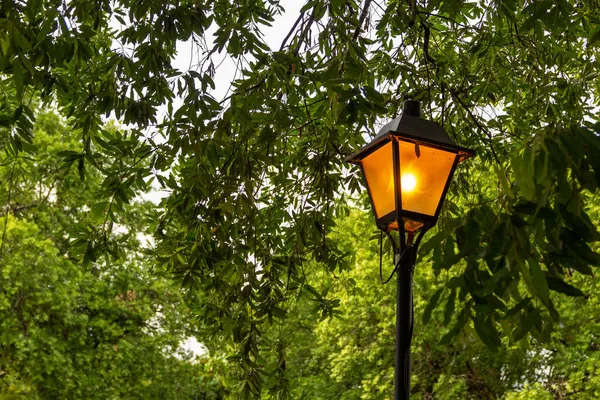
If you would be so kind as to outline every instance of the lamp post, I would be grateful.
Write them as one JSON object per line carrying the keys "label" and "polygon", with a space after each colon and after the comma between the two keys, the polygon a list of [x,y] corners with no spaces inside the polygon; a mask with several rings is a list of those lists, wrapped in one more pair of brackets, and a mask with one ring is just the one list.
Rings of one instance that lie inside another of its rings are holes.
{"label": "lamp post", "polygon": [[[408,400],[410,395],[410,349],[413,327],[413,310],[412,279],[418,245],[425,232],[435,224],[455,170],[459,163],[474,155],[474,151],[456,145],[440,125],[434,122],[422,119],[420,102],[410,100],[404,102],[402,114],[385,125],[374,139],[356,153],[346,158],[348,162],[360,165],[376,219],[377,227],[391,239],[394,246],[394,272],[397,276],[395,377],[395,400]],[[390,231],[399,230],[399,245],[395,244]]]}

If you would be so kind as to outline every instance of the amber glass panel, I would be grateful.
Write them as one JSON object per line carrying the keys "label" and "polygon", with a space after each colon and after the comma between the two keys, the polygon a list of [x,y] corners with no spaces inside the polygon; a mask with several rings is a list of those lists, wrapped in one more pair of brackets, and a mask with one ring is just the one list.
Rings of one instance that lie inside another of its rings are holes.
{"label": "amber glass panel", "polygon": [[364,170],[365,176],[377,217],[380,218],[395,210],[394,182],[393,175],[392,143],[389,142],[362,160],[362,166]]}
{"label": "amber glass panel", "polygon": [[421,143],[417,151],[415,143],[400,141],[400,165],[402,196],[402,208],[405,210],[433,216],[439,203],[455,159],[457,154],[425,146]]}

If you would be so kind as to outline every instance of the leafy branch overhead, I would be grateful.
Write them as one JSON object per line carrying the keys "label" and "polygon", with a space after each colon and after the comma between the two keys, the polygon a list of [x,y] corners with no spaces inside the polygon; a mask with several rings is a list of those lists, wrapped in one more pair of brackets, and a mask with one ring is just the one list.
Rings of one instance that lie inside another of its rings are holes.
{"label": "leafy branch overhead", "polygon": [[[432,298],[424,320],[442,304],[452,333],[442,340],[449,341],[471,326],[489,347],[499,347],[504,341],[517,342],[527,334],[546,340],[559,320],[554,292],[572,296],[588,295],[570,281],[572,274],[592,275],[599,264],[596,204],[600,182],[600,144],[598,119],[600,24],[597,4],[560,0],[466,2],[454,0],[369,1],[309,0],[291,20],[276,47],[270,48],[262,32],[283,15],[285,4],[277,1],[128,1],[100,2],[84,0],[75,2],[4,1],[0,6],[0,143],[6,165],[34,154],[34,111],[47,107],[56,108],[80,138],[80,149],[63,153],[63,169],[76,168],[81,180],[94,173],[103,178],[94,203],[88,205],[96,218],[78,238],[74,251],[86,265],[121,254],[112,228],[123,219],[126,204],[155,185],[169,193],[148,220],[156,240],[155,260],[195,294],[198,324],[215,339],[229,340],[244,395],[258,394],[266,380],[262,354],[271,351],[261,341],[270,324],[284,323],[301,295],[315,300],[315,313],[332,318],[339,303],[324,292],[310,290],[308,280],[320,271],[339,277],[352,266],[352,249],[342,248],[332,235],[350,205],[366,205],[357,171],[347,169],[342,159],[375,134],[383,119],[395,116],[404,98],[422,100],[426,117],[441,122],[458,144],[477,150],[477,156],[456,176],[437,231],[430,233],[420,252],[423,267],[451,274],[445,288]],[[232,58],[238,70],[227,94],[215,98],[220,59]],[[190,65],[175,65],[177,49],[193,48]],[[127,129],[115,129],[105,123],[114,118]],[[5,213],[16,212],[9,198]]]}

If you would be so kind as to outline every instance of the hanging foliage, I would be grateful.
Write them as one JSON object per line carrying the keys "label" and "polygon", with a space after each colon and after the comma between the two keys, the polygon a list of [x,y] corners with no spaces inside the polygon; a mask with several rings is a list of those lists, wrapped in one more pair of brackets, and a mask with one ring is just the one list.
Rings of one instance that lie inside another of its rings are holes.
{"label": "hanging foliage", "polygon": [[[268,46],[260,31],[285,12],[275,0],[202,1],[70,1],[4,1],[0,6],[0,147],[8,164],[33,152],[33,123],[35,107],[56,106],[80,138],[81,150],[63,153],[63,169],[77,168],[82,181],[91,169],[105,177],[91,208],[99,218],[78,235],[73,251],[84,264],[95,263],[100,256],[120,257],[119,245],[110,228],[123,217],[124,206],[150,188],[150,179],[169,193],[150,220],[157,242],[155,260],[196,295],[198,323],[217,340],[226,339],[233,343],[231,359],[238,364],[244,395],[260,393],[265,374],[259,349],[265,324],[285,320],[290,303],[301,294],[316,300],[315,312],[326,318],[336,314],[337,303],[306,285],[307,264],[314,262],[330,274],[342,274],[349,266],[350,249],[341,248],[329,235],[335,228],[335,217],[347,214],[347,204],[361,186],[357,171],[346,171],[343,160],[377,132],[379,118],[395,116],[403,99],[423,100],[425,117],[441,122],[457,144],[475,149],[478,156],[456,175],[436,234],[431,231],[419,254],[437,271],[448,270],[455,274],[442,295],[432,298],[463,316],[454,322],[453,336],[470,323],[488,346],[499,347],[501,336],[516,341],[528,334],[545,340],[560,318],[549,291],[580,295],[581,291],[564,280],[568,274],[591,274],[600,263],[596,243],[600,236],[588,213],[600,186],[600,144],[598,118],[600,24],[596,2],[556,0],[467,2],[455,0],[417,1],[376,1],[308,0],[276,49]],[[239,70],[225,99],[213,97],[218,53],[235,59]],[[174,59],[180,42],[192,44],[195,56],[189,69],[174,66]],[[107,117],[126,125],[126,133],[105,129]]]}

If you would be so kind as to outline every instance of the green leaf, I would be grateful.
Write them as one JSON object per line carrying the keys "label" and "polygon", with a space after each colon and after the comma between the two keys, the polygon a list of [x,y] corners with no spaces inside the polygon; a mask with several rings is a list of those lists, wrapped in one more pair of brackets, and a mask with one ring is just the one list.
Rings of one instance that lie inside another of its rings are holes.
{"label": "green leaf", "polygon": [[90,219],[95,222],[98,223],[104,220],[105,218],[105,214],[108,210],[110,203],[105,201],[97,203],[90,207]]}
{"label": "green leaf", "polygon": [[513,307],[506,312],[503,318],[510,318],[518,314],[523,309],[530,305],[532,298],[528,297],[520,301]]}
{"label": "green leaf", "polygon": [[13,39],[15,46],[20,48],[22,52],[26,52],[30,50],[31,49],[31,45],[27,39],[23,36],[19,30],[13,27],[12,31]]}
{"label": "green leaf", "polygon": [[568,295],[566,296],[581,297],[585,297],[585,294],[579,289],[573,286],[558,278],[550,277],[546,277],[548,284],[549,289],[561,293]]}
{"label": "green leaf", "polygon": [[524,226],[521,225],[522,221],[518,218],[514,216],[511,216],[511,221],[513,224],[512,230],[513,232],[513,236],[516,240],[515,244],[518,246],[518,253],[521,258],[526,258],[530,256],[531,252],[531,245],[530,241],[529,236],[526,231]]}
{"label": "green leaf", "polygon": [[509,182],[505,172],[504,168],[500,167],[495,164],[494,163],[494,167],[496,171],[496,173],[499,177],[501,186],[504,193],[506,195],[511,199],[515,199],[515,196],[511,188],[510,182]]}
{"label": "green leaf", "polygon": [[455,326],[446,333],[440,340],[439,344],[443,346],[446,345],[450,344],[455,337],[460,333],[460,329],[459,329]]}
{"label": "green leaf", "polygon": [[432,311],[434,310],[439,300],[443,290],[443,288],[439,288],[434,294],[431,298],[427,306],[424,311],[423,316],[423,324],[427,324],[431,318]]}
{"label": "green leaf", "polygon": [[449,280],[446,284],[446,288],[447,287],[453,290],[464,286],[464,280],[462,276],[457,276],[459,277],[454,277]]}
{"label": "green leaf", "polygon": [[552,162],[559,172],[567,169],[569,157],[568,155],[559,144],[559,143],[550,137],[546,137],[544,141],[544,145],[546,146]]}
{"label": "green leaf", "polygon": [[537,261],[531,257],[528,261],[528,263],[531,273],[532,278],[536,289],[536,293],[544,303],[547,303],[549,299],[549,291],[548,284],[546,278]]}
{"label": "green leaf", "polygon": [[19,54],[19,59],[21,62],[26,68],[29,73],[33,76],[35,73],[33,66],[30,61],[27,57],[21,54]]}
{"label": "green leaf", "polygon": [[419,247],[420,254],[424,256],[430,253],[434,248],[438,248],[443,241],[447,238],[460,226],[465,223],[463,218],[456,218],[448,221],[440,228],[439,232],[424,243]]}
{"label": "green leaf", "polygon": [[63,151],[61,151],[57,153],[58,156],[63,157],[75,156],[79,156],[80,153],[75,151],[67,150]]}
{"label": "green leaf", "polygon": [[311,9],[317,4],[319,3],[319,0],[310,0],[301,8],[300,12],[305,12]]}
{"label": "green leaf", "polygon": [[[512,337],[513,342],[517,342],[524,338],[527,334],[533,327],[535,319],[528,315],[530,313],[525,313],[521,315],[520,320],[511,334],[511,339]],[[535,309],[534,312],[538,312]]]}
{"label": "green leaf", "polygon": [[[563,245],[570,256],[575,258],[575,260],[580,260],[592,266],[600,267],[600,255],[592,250],[580,237],[578,233],[568,229],[563,229],[560,235]],[[574,265],[578,262],[574,261]]]}
{"label": "green leaf", "polygon": [[448,269],[454,265],[454,264],[460,260],[461,256],[458,254],[454,253],[454,249],[455,243],[454,239],[451,236],[446,239],[444,246],[444,253],[443,257],[442,264],[433,268],[437,268]]}
{"label": "green leaf", "polygon": [[275,60],[276,61],[283,64],[292,64],[298,62],[298,59],[282,51],[283,52],[273,52],[272,55]]}
{"label": "green leaf", "polygon": [[275,306],[270,309],[271,313],[276,317],[280,319],[284,319],[286,317],[287,313],[286,311],[279,307]]}
{"label": "green leaf", "polygon": [[306,290],[310,293],[319,301],[323,299],[323,296],[312,286],[308,284],[304,285],[304,287],[305,291]]}
{"label": "green leaf", "polygon": [[24,76],[21,64],[21,62],[15,60],[13,64],[13,78],[15,83],[16,91],[16,98],[21,99],[23,93],[23,89],[25,84],[24,80]]}
{"label": "green leaf", "polygon": [[452,290],[448,299],[446,303],[446,305],[444,313],[444,325],[448,325],[450,322],[455,309],[456,291],[457,290]]}
{"label": "green leaf", "polygon": [[494,351],[502,345],[499,334],[497,330],[491,317],[482,317],[478,315],[474,320],[474,326],[476,331],[478,335],[482,341],[490,350]]}
{"label": "green leaf", "polygon": [[597,30],[590,35],[589,41],[589,45],[593,46],[600,47],[600,28],[598,28]]}
{"label": "green leaf", "polygon": [[537,296],[539,297],[537,293],[537,289],[531,272],[529,268],[525,265],[525,262],[518,258],[517,263],[522,277],[529,291],[532,295]]}
{"label": "green leaf", "polygon": [[81,183],[82,182],[85,180],[85,167],[84,158],[85,157],[81,156],[78,161],[78,170]]}
{"label": "green leaf", "polygon": [[532,149],[527,147],[521,156],[514,157],[510,160],[515,174],[515,179],[522,195],[529,201],[534,201],[535,195],[534,171],[532,159],[533,153]]}
{"label": "green leaf", "polygon": [[458,228],[457,228],[456,232],[457,244],[461,255],[474,254],[477,250],[480,242],[481,230],[480,226],[474,216],[474,212],[470,212],[465,218],[465,224]]}
{"label": "green leaf", "polygon": [[572,230],[578,233],[585,241],[589,242],[600,241],[600,234],[585,212],[582,211],[580,217],[572,213],[563,205],[559,203],[558,208],[560,214],[564,219],[568,227]]}
{"label": "green leaf", "polygon": [[519,201],[519,202],[514,205],[513,204],[513,209],[515,212],[527,215],[534,215],[537,209],[537,204],[532,202],[526,201]]}

